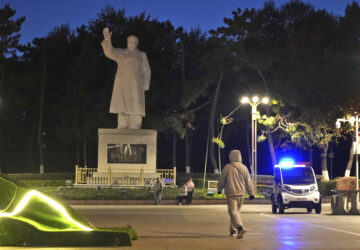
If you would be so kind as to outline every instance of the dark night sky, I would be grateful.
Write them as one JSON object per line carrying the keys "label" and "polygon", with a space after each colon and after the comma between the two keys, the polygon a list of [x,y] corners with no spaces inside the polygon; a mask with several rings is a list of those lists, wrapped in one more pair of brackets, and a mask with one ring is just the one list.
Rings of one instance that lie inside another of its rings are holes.
{"label": "dark night sky", "polygon": [[[263,6],[264,0],[163,0],[30,0],[0,0],[0,7],[7,3],[17,11],[16,17],[22,16],[26,16],[26,20],[22,27],[21,32],[22,36],[20,42],[22,43],[31,42],[33,38],[45,36],[53,27],[63,24],[68,24],[73,28],[85,24],[90,20],[96,18],[97,13],[107,4],[109,4],[117,9],[125,8],[127,15],[131,16],[136,15],[144,11],[152,17],[157,18],[161,21],[170,20],[175,27],[182,26],[188,30],[192,28],[200,27],[204,32],[222,26],[224,17],[231,17],[231,12],[237,8],[259,8]],[[351,3],[354,0],[308,0],[318,8],[327,10],[337,15],[343,15],[347,4]],[[274,0],[279,6],[288,0]]]}

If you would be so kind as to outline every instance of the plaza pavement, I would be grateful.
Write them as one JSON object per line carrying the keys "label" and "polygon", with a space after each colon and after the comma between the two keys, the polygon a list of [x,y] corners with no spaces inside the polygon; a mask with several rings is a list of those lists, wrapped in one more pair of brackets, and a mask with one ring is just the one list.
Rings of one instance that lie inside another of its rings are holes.
{"label": "plaza pavement", "polygon": [[[314,213],[308,214],[305,209],[293,209],[285,210],[285,215],[271,214],[271,205],[244,205],[242,216],[247,232],[243,239],[232,238],[228,236],[229,219],[226,205],[194,205],[190,206],[164,205],[157,206],[151,205],[126,206],[122,205],[77,205],[73,207],[79,211],[98,227],[111,227],[131,225],[138,233],[139,240],[133,241],[133,247],[120,248],[24,248],[29,249],[72,249],[131,249],[135,250],[144,249],[158,250],[169,249],[360,249],[360,216],[336,216],[330,215],[330,204],[324,204],[322,214],[318,215]],[[24,249],[11,247],[10,249]]]}

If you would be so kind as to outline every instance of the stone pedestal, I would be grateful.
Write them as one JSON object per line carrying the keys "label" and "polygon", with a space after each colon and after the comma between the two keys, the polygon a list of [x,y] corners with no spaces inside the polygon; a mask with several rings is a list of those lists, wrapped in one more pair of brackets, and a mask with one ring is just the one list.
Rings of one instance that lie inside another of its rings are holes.
{"label": "stone pedestal", "polygon": [[156,173],[156,156],[157,134],[157,130],[141,129],[137,130],[117,129],[98,129],[98,172],[107,172],[110,165],[111,171],[115,170],[139,169],[143,168],[144,172],[152,173]]}

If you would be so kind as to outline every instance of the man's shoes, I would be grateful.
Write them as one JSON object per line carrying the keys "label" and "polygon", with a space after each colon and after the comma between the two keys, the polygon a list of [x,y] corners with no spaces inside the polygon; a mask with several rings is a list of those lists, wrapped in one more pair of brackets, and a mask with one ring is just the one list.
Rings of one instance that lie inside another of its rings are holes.
{"label": "man's shoes", "polygon": [[239,239],[243,238],[243,237],[245,233],[247,231],[242,228],[239,228],[237,234],[237,239]]}
{"label": "man's shoes", "polygon": [[237,235],[236,230],[231,230],[230,233],[230,237],[237,237]]}

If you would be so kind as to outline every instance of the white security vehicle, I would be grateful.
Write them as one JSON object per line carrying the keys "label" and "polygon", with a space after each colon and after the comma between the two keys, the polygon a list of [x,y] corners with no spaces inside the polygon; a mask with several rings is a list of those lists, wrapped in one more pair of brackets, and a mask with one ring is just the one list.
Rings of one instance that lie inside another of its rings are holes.
{"label": "white security vehicle", "polygon": [[321,199],[317,183],[315,174],[311,166],[303,165],[294,165],[289,162],[285,162],[274,166],[274,171],[273,192],[271,196],[272,206],[272,213],[277,213],[278,209],[280,214],[284,214],[284,209],[291,208],[306,208],[309,213],[314,209],[317,214],[321,214]]}

